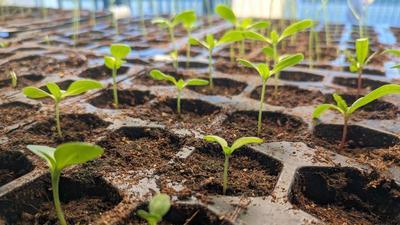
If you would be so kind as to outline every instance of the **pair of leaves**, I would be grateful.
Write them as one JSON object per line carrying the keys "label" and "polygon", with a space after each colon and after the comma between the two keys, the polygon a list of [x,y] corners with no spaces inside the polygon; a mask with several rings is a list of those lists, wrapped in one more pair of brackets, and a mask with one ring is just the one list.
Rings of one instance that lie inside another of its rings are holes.
{"label": "pair of leaves", "polygon": [[185,81],[181,79],[180,79],[177,81],[173,76],[165,74],[158,70],[153,70],[150,72],[150,76],[154,79],[159,80],[165,80],[170,82],[174,84],[179,91],[183,90],[186,86],[204,86],[209,84],[209,81],[201,79],[189,79]]}
{"label": "pair of leaves", "polygon": [[39,145],[28,145],[27,148],[35,154],[47,161],[51,171],[60,171],[65,168],[72,165],[81,164],[99,157],[103,154],[104,150],[99,146],[81,142],[72,142],[59,145],[55,148]]}
{"label": "pair of leaves", "polygon": [[271,71],[269,67],[266,63],[255,64],[249,61],[242,59],[237,60],[243,65],[247,67],[255,69],[261,77],[264,83],[270,76],[271,76],[281,71],[286,68],[290,67],[297,64],[303,60],[304,58],[302,54],[293,54],[295,55],[290,55],[282,58],[274,67]]}
{"label": "pair of leaves", "polygon": [[232,30],[227,32],[222,36],[220,40],[216,40],[212,34],[208,34],[205,39],[204,41],[191,37],[188,42],[192,45],[199,45],[211,51],[216,47],[217,47],[223,44],[234,42],[242,40],[246,37],[245,34],[247,32],[244,32]]}
{"label": "pair of leaves", "polygon": [[157,193],[152,199],[151,198],[148,208],[148,212],[144,210],[138,210],[137,215],[142,218],[146,220],[149,224],[150,225],[155,225],[160,222],[161,222],[162,218],[167,214],[171,206],[171,203],[169,195]]}
{"label": "pair of leaves", "polygon": [[105,56],[104,59],[104,64],[110,69],[119,69],[124,62],[123,60],[131,51],[131,49],[129,45],[123,44],[112,44],[110,47],[110,51],[112,56]]}
{"label": "pair of leaves", "polygon": [[90,90],[103,88],[103,85],[99,82],[94,80],[88,79],[79,80],[72,82],[66,91],[60,89],[60,87],[55,83],[51,82],[46,84],[46,86],[49,92],[43,90],[36,87],[31,86],[23,88],[23,94],[29,98],[36,99],[44,98],[49,97],[58,102],[67,97],[74,96],[84,93]]}
{"label": "pair of leaves", "polygon": [[322,104],[317,107],[314,111],[312,117],[315,118],[320,118],[321,114],[328,110],[336,110],[342,114],[346,117],[350,116],[358,109],[368,104],[373,101],[386,95],[395,94],[400,94],[400,85],[394,84],[387,84],[389,85],[384,85],[372,91],[368,94],[362,97],[357,100],[349,107],[348,105],[342,97],[336,94],[332,94],[337,105],[329,104]]}
{"label": "pair of leaves", "polygon": [[255,137],[244,137],[237,139],[230,147],[228,144],[226,140],[218,136],[212,135],[206,135],[203,139],[209,142],[215,142],[219,144],[221,146],[224,153],[224,154],[229,156],[233,154],[234,151],[248,144],[262,143],[263,141],[262,139]]}
{"label": "pair of leaves", "polygon": [[366,38],[356,39],[356,53],[355,57],[350,54],[349,52],[345,52],[346,55],[350,64],[350,71],[352,72],[356,72],[358,71],[367,64],[368,64],[371,59],[376,55],[376,52],[370,55],[369,54],[369,40]]}
{"label": "pair of leaves", "polygon": [[216,6],[215,10],[216,14],[217,14],[225,20],[235,26],[235,29],[242,30],[253,30],[262,29],[267,27],[271,24],[267,21],[260,21],[253,23],[251,18],[247,18],[240,20],[238,19],[232,9],[226,5],[222,4],[220,4]]}

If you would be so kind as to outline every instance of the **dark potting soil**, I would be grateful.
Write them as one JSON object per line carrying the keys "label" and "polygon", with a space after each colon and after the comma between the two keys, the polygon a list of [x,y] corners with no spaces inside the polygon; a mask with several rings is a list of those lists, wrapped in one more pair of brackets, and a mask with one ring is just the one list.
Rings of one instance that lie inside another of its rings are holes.
{"label": "dark potting soil", "polygon": [[[162,189],[166,192],[171,191],[169,184],[179,184],[185,187],[182,192],[174,193],[183,198],[187,197],[188,193],[195,194],[222,194],[223,181],[222,177],[223,173],[224,156],[222,151],[219,146],[210,144],[202,144],[203,146],[197,147],[193,153],[186,159],[177,159],[174,164],[169,164],[164,167],[159,169],[158,174],[160,173]],[[247,148],[244,148],[234,153],[229,160],[228,183],[227,195],[236,196],[241,196],[256,197],[269,195],[273,190],[278,178],[282,167],[281,163],[276,160]]]}
{"label": "dark potting soil", "polygon": [[33,170],[34,166],[32,164],[23,154],[23,153],[15,151],[0,151],[0,186],[1,186]]}
{"label": "dark potting soil", "polygon": [[256,71],[254,69],[245,67],[241,65],[240,65],[236,62],[232,63],[228,61],[222,60],[217,60],[214,65],[214,68],[217,70],[227,74],[234,75],[232,74],[247,75],[258,75]]}
{"label": "dark potting soil", "polygon": [[0,115],[2,115],[0,118],[0,129],[1,129],[7,126],[18,123],[22,120],[27,118],[35,113],[37,109],[37,107],[25,103],[19,102],[9,102],[11,103],[7,103],[0,105]]}
{"label": "dark potting soil", "polygon": [[[133,108],[139,105],[145,104],[155,97],[154,95],[151,95],[149,91],[129,90],[119,90],[118,93],[118,109],[124,109]],[[113,91],[110,89],[108,89],[103,91],[100,95],[93,98],[89,100],[89,103],[99,108],[115,109],[115,107],[113,99]]]}
{"label": "dark potting soil", "polygon": [[291,201],[300,208],[314,215],[324,221],[325,223],[334,225],[341,224],[370,225],[396,225],[400,223],[400,219],[398,216],[400,213],[400,188],[394,181],[390,181],[380,178],[375,173],[367,174],[363,174],[357,170],[352,168],[328,168],[306,167],[300,169],[296,175],[294,183],[291,192]]}
{"label": "dark potting soil", "polygon": [[[269,84],[266,88],[265,100],[263,101],[269,104],[278,106],[291,107],[291,108],[301,106],[317,105],[322,103],[324,99],[323,94],[319,91],[314,91],[303,89],[293,86],[278,86],[277,94],[275,94],[275,87]],[[262,87],[260,86],[251,92],[250,97],[254,99],[258,100],[260,99],[261,91]]]}
{"label": "dark potting soil", "polygon": [[[205,86],[193,86],[187,87],[190,89],[196,92],[206,95],[214,95],[229,96],[233,96],[238,95],[246,88],[247,84],[245,83],[226,78],[215,78],[214,77],[213,82],[214,87],[212,88],[211,89],[209,85]],[[203,79],[208,80],[208,78],[204,77],[200,79]]]}
{"label": "dark potting soil", "polygon": [[[17,77],[18,81],[17,82],[17,86],[14,88],[20,89],[24,88],[24,87],[32,85],[44,79],[44,76],[39,74],[24,74],[26,75],[21,75]],[[0,88],[11,87],[12,83],[10,78],[8,78],[4,80],[0,80]]]}

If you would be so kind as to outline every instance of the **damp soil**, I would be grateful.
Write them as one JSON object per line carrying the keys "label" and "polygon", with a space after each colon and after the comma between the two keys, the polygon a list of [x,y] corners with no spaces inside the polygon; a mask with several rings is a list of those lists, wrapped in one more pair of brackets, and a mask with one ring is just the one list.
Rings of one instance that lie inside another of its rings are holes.
{"label": "damp soil", "polygon": [[[26,75],[21,75],[17,77],[17,84],[15,88],[18,89],[22,89],[23,87],[30,86],[36,83],[37,83],[45,78],[43,75],[37,74],[24,74]],[[10,87],[13,88],[15,87],[12,87],[12,83],[10,78],[4,80],[0,80],[0,88]]]}
{"label": "damp soil", "polygon": [[[212,88],[211,89],[209,85],[205,86],[192,86],[188,87],[189,89],[202,94],[207,95],[214,95],[229,96],[227,97],[238,95],[246,88],[247,84],[243,82],[236,81],[231,79],[223,78],[215,78],[214,77],[213,82],[214,87]],[[200,78],[203,79],[208,80],[208,78],[204,77],[205,78]]]}
{"label": "damp soil", "polygon": [[257,73],[254,69],[245,67],[241,65],[240,65],[236,62],[232,63],[228,61],[223,60],[219,60],[215,62],[214,68],[217,70],[227,74],[234,75],[232,74],[245,75],[257,75]]}
{"label": "damp soil", "polygon": [[[118,93],[118,109],[127,109],[135,107],[146,103],[156,97],[150,93],[150,91],[128,90],[119,90]],[[112,109],[116,109],[114,104],[113,97],[113,91],[110,89],[104,91],[99,95],[89,100],[89,103],[99,108]]]}
{"label": "damp soil", "polygon": [[[189,157],[185,159],[178,159],[173,163],[162,168],[156,173],[160,174],[161,189],[166,192],[171,191],[170,185],[178,184],[183,186],[184,188],[176,193],[181,198],[185,198],[190,196],[199,194],[208,195],[222,194],[223,181],[222,177],[223,173],[224,156],[219,146],[211,144],[200,144]],[[270,194],[274,188],[280,173],[282,166],[280,162],[248,148],[243,148],[232,155],[229,161],[230,165],[229,170],[227,195],[232,196],[242,196],[255,197],[266,196]]]}
{"label": "damp soil", "polygon": [[[264,102],[272,105],[288,107],[292,108],[300,106],[304,106],[317,105],[322,103],[324,99],[323,95],[320,91],[303,89],[293,86],[278,86],[277,94],[275,94],[275,86],[267,86],[266,89],[265,99]],[[261,91],[262,87],[258,86],[256,89],[251,92],[250,97],[254,99],[259,100],[261,95]]]}
{"label": "damp soil", "polygon": [[[99,80],[103,79],[107,79],[112,77],[112,70],[103,65],[99,66],[97,66],[95,67],[89,68],[81,73],[79,76],[80,77],[95,79]],[[117,76],[120,75],[127,73],[130,67],[122,66],[117,71]]]}
{"label": "damp soil", "polygon": [[34,169],[34,167],[30,161],[23,153],[16,151],[1,151],[0,154],[0,186],[4,185],[25,174],[26,174]]}
{"label": "damp soil", "polygon": [[8,126],[19,123],[20,121],[30,117],[31,116],[37,111],[38,107],[24,103],[20,102],[9,102],[11,103],[7,103],[0,105],[0,114],[2,115],[0,118],[0,130]]}

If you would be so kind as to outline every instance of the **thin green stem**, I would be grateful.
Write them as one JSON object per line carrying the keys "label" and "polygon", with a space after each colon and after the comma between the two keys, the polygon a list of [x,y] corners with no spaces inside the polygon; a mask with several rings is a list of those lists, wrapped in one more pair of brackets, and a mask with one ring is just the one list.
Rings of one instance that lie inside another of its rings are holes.
{"label": "thin green stem", "polygon": [[176,108],[177,106],[177,112],[179,116],[181,113],[181,90],[178,90],[177,99],[177,104]]}
{"label": "thin green stem", "polygon": [[257,135],[260,136],[262,123],[262,115],[264,100],[265,96],[266,86],[267,80],[266,80],[264,81],[263,81],[261,94],[260,98],[260,102],[258,118],[257,129]]}
{"label": "thin green stem", "polygon": [[212,76],[213,68],[212,52],[212,50],[210,50],[209,53],[209,80],[210,88],[213,88],[213,74]]}
{"label": "thin green stem", "polygon": [[243,40],[241,40],[240,45],[240,53],[241,57],[243,57],[245,53],[245,41]]}
{"label": "thin green stem", "polygon": [[62,138],[62,134],[60,122],[60,102],[57,101],[55,104],[55,116],[56,126],[57,132],[60,138],[61,136]]}
{"label": "thin green stem", "polygon": [[339,148],[340,148],[341,151],[344,147],[346,142],[348,127],[348,123],[349,117],[345,115],[344,118],[344,124],[342,133],[342,137]]}
{"label": "thin green stem", "polygon": [[235,55],[234,46],[233,44],[230,44],[230,62],[233,63],[234,63],[234,59]]}
{"label": "thin green stem", "polygon": [[112,71],[113,86],[113,90],[114,104],[115,108],[118,108],[119,103],[118,101],[117,84],[117,69],[115,66]]}
{"label": "thin green stem", "polygon": [[223,177],[223,195],[227,194],[226,193],[228,182],[228,176],[229,160],[230,156],[225,154],[224,168]]}
{"label": "thin green stem", "polygon": [[[190,41],[187,42],[186,55],[186,59],[187,57],[186,63],[186,67],[189,68],[190,66],[190,62],[191,56],[190,52],[191,50],[191,46]],[[191,36],[191,32],[189,29],[188,31],[188,36],[189,40]]]}
{"label": "thin green stem", "polygon": [[[170,38],[170,40],[173,46],[174,51],[178,51],[176,49],[176,46],[174,34],[173,32],[174,32],[172,27],[170,27],[169,29],[168,27]],[[174,59],[174,63],[173,63],[176,69],[178,69],[178,57],[175,57]]]}
{"label": "thin green stem", "polygon": [[61,173],[62,172],[56,169],[51,174],[51,180],[53,195],[53,199],[56,213],[58,218],[61,225],[67,225],[67,223],[64,217],[63,211],[62,210],[60,201],[59,196],[59,182]]}
{"label": "thin green stem", "polygon": [[[273,44],[273,52],[274,66],[278,63],[279,57],[277,50],[277,44]],[[274,96],[275,98],[278,94],[278,80],[280,76],[280,73],[279,72],[275,74],[274,79],[275,82],[274,86],[275,84],[274,91]]]}
{"label": "thin green stem", "polygon": [[362,73],[363,69],[361,66],[358,70],[358,74],[357,85],[357,96],[360,96],[361,95],[362,83]]}

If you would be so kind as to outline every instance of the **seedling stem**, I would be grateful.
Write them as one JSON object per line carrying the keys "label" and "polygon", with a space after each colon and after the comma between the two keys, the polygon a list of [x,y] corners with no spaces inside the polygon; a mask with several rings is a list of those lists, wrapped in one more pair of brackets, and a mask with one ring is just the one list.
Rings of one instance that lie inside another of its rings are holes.
{"label": "seedling stem", "polygon": [[117,84],[116,80],[117,74],[117,69],[115,65],[114,66],[112,70],[113,87],[113,91],[114,103],[115,108],[118,108],[119,103],[118,101]]}
{"label": "seedling stem", "polygon": [[61,225],[67,225],[61,206],[61,205],[59,197],[59,182],[61,173],[62,172],[56,169],[55,170],[51,172],[51,181],[53,192],[53,196],[54,204],[57,216]]}
{"label": "seedling stem", "polygon": [[56,119],[55,117],[56,122],[56,126],[57,132],[60,137],[62,137],[62,134],[60,122],[60,102],[58,101],[56,101],[55,106],[55,113]]}
{"label": "seedling stem", "polygon": [[264,101],[265,96],[266,86],[267,80],[265,80],[264,82],[263,80],[261,95],[259,111],[258,118],[257,131],[257,135],[260,136],[261,131],[262,117],[262,113]]}
{"label": "seedling stem", "polygon": [[223,182],[223,193],[225,196],[226,192],[228,183],[228,175],[229,161],[230,155],[226,154],[225,155],[224,167]]}

